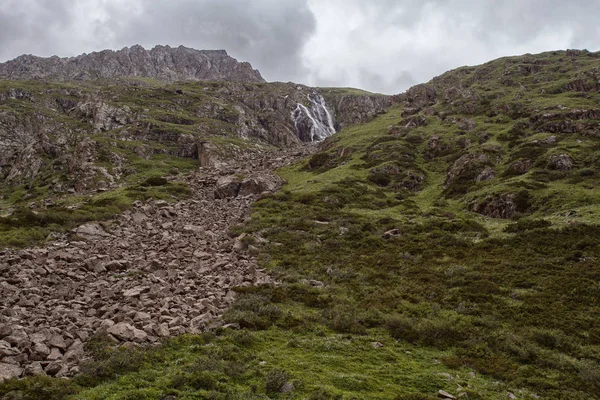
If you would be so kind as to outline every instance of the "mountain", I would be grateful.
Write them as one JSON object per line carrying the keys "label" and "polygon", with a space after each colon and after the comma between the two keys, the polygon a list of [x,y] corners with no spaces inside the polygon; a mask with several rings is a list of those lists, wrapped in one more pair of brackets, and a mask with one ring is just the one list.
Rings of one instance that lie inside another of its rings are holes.
{"label": "mountain", "polygon": [[[312,132],[324,123],[328,125],[326,135],[346,125],[367,121],[384,111],[391,99],[387,96],[349,89],[313,88],[291,83],[233,82],[223,80],[199,81],[192,79],[170,83],[151,78],[129,75],[131,71],[147,71],[145,57],[164,51],[178,54],[206,57],[229,59],[224,52],[199,51],[182,48],[157,47],[150,52],[136,47],[118,52],[107,51],[78,60],[53,59],[76,65],[111,65],[97,61],[102,55],[116,59],[141,51],[144,57],[126,57],[129,63],[126,70],[110,69],[119,77],[80,81],[54,82],[35,80],[0,80],[0,206],[3,215],[10,215],[25,206],[38,213],[50,212],[44,204],[52,204],[52,213],[69,205],[72,194],[82,196],[100,192],[105,195],[143,181],[150,175],[160,175],[179,168],[186,170],[201,166],[219,166],[250,151],[261,151],[273,147],[285,149],[313,140]],[[24,228],[15,220],[11,229],[0,235],[0,246],[7,243],[23,245],[29,243],[33,235],[38,239],[46,237],[50,231]],[[93,219],[99,214],[108,215],[94,207],[87,210],[73,210],[60,226],[64,228],[80,218]],[[136,195],[117,198],[114,203],[131,204]],[[203,71],[204,61],[192,62],[195,71]],[[235,76],[235,69],[220,69],[220,74],[229,71],[229,77]],[[215,72],[219,64],[214,61],[206,72]]]}
{"label": "mountain", "polygon": [[[92,163],[115,176],[116,154],[127,159],[122,170],[137,169],[104,192],[57,193],[49,197],[54,182],[40,174],[2,193],[12,212],[1,220],[4,243],[40,243],[37,248],[5,250],[0,256],[0,293],[7,302],[0,314],[0,371],[9,376],[45,373],[52,376],[76,376],[69,380],[37,376],[0,383],[0,398],[34,398],[41,391],[56,398],[136,398],[445,399],[597,399],[600,382],[599,270],[600,200],[600,53],[570,50],[501,58],[481,65],[457,68],[395,96],[380,96],[351,89],[311,88],[290,84],[238,83],[119,84],[104,86],[35,86],[38,82],[7,82],[1,110],[21,119],[33,114],[30,132],[41,132],[49,120],[81,127],[82,137],[94,140],[101,149]],[[96,113],[78,114],[86,94],[102,92],[104,103],[129,107],[145,129],[119,117],[104,119],[122,126],[93,126]],[[303,106],[328,119],[320,97],[339,124],[338,132],[317,143],[299,140],[328,130],[297,113]],[[201,125],[228,115],[228,104],[261,127],[243,139],[238,119],[221,132]],[[38,157],[44,168],[67,182],[71,163],[52,150]],[[206,154],[182,158],[183,133],[202,138],[196,149],[211,149],[218,163],[206,162]],[[72,114],[58,112],[56,98],[76,93]],[[114,343],[153,343],[166,336],[177,336],[143,350]],[[48,142],[69,142],[56,131],[48,134]],[[193,117],[204,105],[217,113]],[[31,114],[34,102],[47,105]],[[87,154],[73,146],[71,154]],[[95,218],[104,221],[78,225]],[[134,156],[158,151],[147,158]]]}
{"label": "mountain", "polygon": [[197,50],[181,46],[174,48],[167,46],[157,46],[150,50],[145,50],[142,46],[136,45],[130,48],[126,47],[118,51],[106,50],[69,58],[60,58],[56,56],[48,58],[24,55],[0,65],[0,79],[25,80],[73,81],[107,79],[122,77],[132,77],[151,78],[169,82],[187,80],[197,81],[202,80],[246,82],[265,82],[259,72],[246,62],[240,62],[229,56],[225,50]]}

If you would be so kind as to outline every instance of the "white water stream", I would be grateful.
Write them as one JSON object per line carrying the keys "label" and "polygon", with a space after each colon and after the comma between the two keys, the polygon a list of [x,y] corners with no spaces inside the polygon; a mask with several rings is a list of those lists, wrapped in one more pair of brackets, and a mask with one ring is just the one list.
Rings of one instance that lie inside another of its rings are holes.
{"label": "white water stream", "polygon": [[300,139],[305,142],[310,142],[321,141],[330,136],[336,133],[334,121],[330,112],[327,108],[324,98],[319,93],[312,93],[307,96],[311,104],[310,109],[302,104],[298,103],[292,114],[292,118],[294,122],[297,134]]}

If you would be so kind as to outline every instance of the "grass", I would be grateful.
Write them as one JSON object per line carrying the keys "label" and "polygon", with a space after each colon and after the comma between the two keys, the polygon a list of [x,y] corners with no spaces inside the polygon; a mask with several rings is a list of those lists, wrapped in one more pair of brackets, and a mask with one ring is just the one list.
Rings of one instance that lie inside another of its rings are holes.
{"label": "grass", "polygon": [[[231,234],[248,233],[259,248],[259,262],[281,283],[237,290],[239,296],[224,320],[241,327],[172,339],[151,350],[125,352],[102,347],[84,373],[69,382],[34,378],[0,384],[0,396],[13,390],[32,399],[35,387],[45,388],[57,398],[98,399],[161,399],[171,395],[178,399],[434,399],[439,389],[474,399],[505,399],[512,393],[521,399],[595,399],[600,388],[600,327],[596,317],[600,309],[597,261],[600,257],[598,214],[598,136],[590,126],[580,133],[557,132],[557,143],[531,143],[551,136],[528,122],[531,116],[546,112],[541,107],[595,108],[600,104],[600,93],[566,90],[573,79],[595,74],[599,59],[586,54],[574,58],[562,52],[497,60],[478,67],[465,67],[447,73],[426,84],[437,93],[423,105],[409,93],[400,96],[401,102],[368,124],[351,127],[330,138],[318,154],[279,171],[286,184],[280,192],[264,196],[254,205],[251,221],[232,230]],[[473,212],[473,205],[514,195],[519,209],[507,220]],[[547,157],[567,151],[575,161],[572,170],[552,170]],[[516,159],[531,159],[531,168],[520,175],[505,173]],[[476,180],[485,166],[494,170],[495,176],[487,180]],[[467,118],[475,123],[474,130],[461,129],[464,124]],[[454,97],[457,86],[464,92]],[[249,84],[248,91],[262,86]]]}

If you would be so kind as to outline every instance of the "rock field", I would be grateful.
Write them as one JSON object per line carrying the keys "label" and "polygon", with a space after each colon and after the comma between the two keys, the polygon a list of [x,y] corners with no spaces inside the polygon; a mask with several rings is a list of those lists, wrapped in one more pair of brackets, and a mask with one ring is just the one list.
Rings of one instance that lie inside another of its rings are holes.
{"label": "rock field", "polygon": [[223,325],[219,318],[235,298],[234,287],[265,284],[273,282],[264,270],[257,268],[254,247],[241,237],[230,237],[229,228],[244,221],[248,217],[250,206],[262,192],[275,190],[282,184],[272,171],[311,151],[311,146],[280,153],[247,153],[233,164],[225,164],[215,168],[203,168],[182,178],[194,193],[190,199],[174,203],[159,201],[136,202],[133,208],[111,221],[85,224],[44,247],[21,250],[6,250],[0,253],[0,381],[10,377],[38,374],[69,376],[77,373],[80,363],[86,359],[85,342],[94,335],[107,334],[117,343],[147,345],[160,342],[162,338],[201,331]]}

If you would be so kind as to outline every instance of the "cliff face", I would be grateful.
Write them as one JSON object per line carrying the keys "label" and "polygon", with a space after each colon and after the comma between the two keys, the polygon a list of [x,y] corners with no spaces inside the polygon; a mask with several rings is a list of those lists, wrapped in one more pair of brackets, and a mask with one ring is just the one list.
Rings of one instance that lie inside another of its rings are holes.
{"label": "cliff face", "polygon": [[205,80],[251,82],[265,82],[259,72],[246,62],[239,62],[227,54],[225,50],[195,50],[181,46],[174,48],[167,46],[157,46],[150,50],[145,50],[142,46],[137,45],[117,51],[107,50],[70,58],[61,58],[57,57],[43,58],[30,55],[24,55],[0,65],[0,79],[15,79],[24,80],[39,79],[56,81],[91,80],[131,76],[157,79],[169,82],[185,80]]}
{"label": "cliff face", "polygon": [[207,165],[232,157],[232,148],[241,151],[249,146],[271,145],[283,148],[299,145],[301,141],[292,118],[292,111],[300,104],[310,105],[309,98],[322,91],[327,95],[329,108],[339,127],[366,121],[385,109],[387,96],[349,95],[288,83],[187,82],[169,85],[137,79],[113,79],[110,86],[91,82],[79,85],[30,81],[0,81],[0,180],[4,181],[4,188],[41,179],[51,182],[51,190],[58,193],[73,189],[78,192],[118,186],[120,179],[132,173],[131,165],[139,160],[151,160],[157,157],[197,159],[199,164]]}
{"label": "cliff face", "polygon": [[390,96],[357,91],[354,93],[337,89],[323,89],[322,92],[330,109],[334,112],[339,129],[352,125],[365,123],[370,121],[380,114],[384,113],[394,102],[394,97]]}

